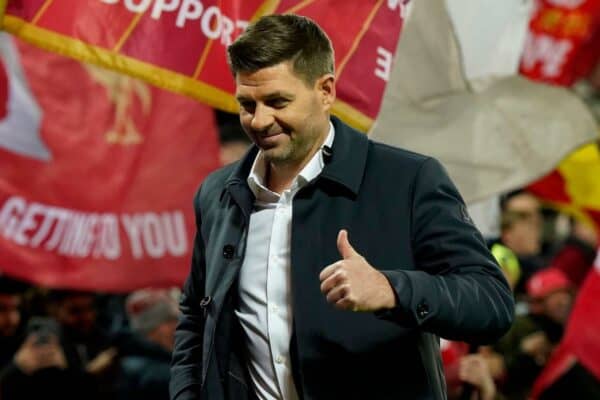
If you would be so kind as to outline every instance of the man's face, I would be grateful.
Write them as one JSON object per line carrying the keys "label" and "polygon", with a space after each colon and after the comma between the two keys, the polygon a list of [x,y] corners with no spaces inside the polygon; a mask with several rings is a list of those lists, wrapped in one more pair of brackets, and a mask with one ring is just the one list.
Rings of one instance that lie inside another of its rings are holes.
{"label": "man's face", "polygon": [[95,326],[97,314],[95,306],[95,301],[93,295],[75,295],[66,298],[62,301],[57,310],[56,315],[57,320],[64,326],[69,328],[78,333],[84,335],[90,333]]}
{"label": "man's face", "polygon": [[174,343],[175,331],[177,324],[177,320],[169,320],[171,321],[166,321],[161,324],[152,331],[148,335],[149,340],[154,342],[160,345],[165,349],[169,351],[173,350]]}
{"label": "man's face", "polygon": [[269,163],[287,165],[302,165],[323,141],[329,130],[329,111],[335,97],[334,75],[326,75],[318,79],[313,85],[309,85],[294,73],[291,62],[284,62],[271,67],[264,68],[254,72],[239,72],[236,76],[236,97],[240,104],[240,119],[242,127],[258,147],[263,150],[264,157]]}
{"label": "man's face", "polygon": [[572,307],[573,297],[570,291],[566,290],[559,290],[548,295],[547,297],[543,299],[544,313],[551,319],[556,322],[565,325],[568,318]]}
{"label": "man's face", "polygon": [[21,319],[20,306],[21,301],[19,295],[9,294],[0,294],[0,336],[5,337],[10,337],[15,334],[19,325]]}
{"label": "man's face", "polygon": [[507,211],[519,214],[520,218],[503,234],[506,238],[507,244],[518,256],[529,256],[538,254],[541,248],[542,222],[542,217],[540,211],[540,205],[537,199],[530,194],[522,193],[510,199],[506,207]]}

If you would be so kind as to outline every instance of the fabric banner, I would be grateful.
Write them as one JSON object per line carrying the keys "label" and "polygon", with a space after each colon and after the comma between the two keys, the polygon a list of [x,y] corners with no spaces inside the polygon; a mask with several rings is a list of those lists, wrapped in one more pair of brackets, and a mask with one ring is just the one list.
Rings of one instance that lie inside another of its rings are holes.
{"label": "fabric banner", "polygon": [[[577,148],[598,138],[596,122],[584,103],[568,90],[534,82],[516,75],[518,65],[512,56],[493,59],[507,65],[498,65],[491,62],[487,52],[480,54],[474,45],[463,47],[455,32],[454,24],[477,17],[481,19],[474,27],[484,26],[487,19],[495,19],[492,30],[471,31],[471,36],[466,28],[459,30],[464,38],[476,37],[488,44],[499,43],[498,51],[512,43],[518,49],[528,22],[528,14],[524,14],[522,0],[479,0],[476,5],[457,0],[428,0],[415,2],[399,42],[398,54],[384,98],[382,108],[370,136],[386,143],[436,157],[443,163],[467,202],[471,203],[501,192],[524,186],[553,170],[564,157]],[[449,14],[447,3],[452,3],[453,16],[466,13],[469,18],[453,20]],[[465,71],[471,71],[479,84],[475,86]],[[511,12],[486,12],[504,6]]]}
{"label": "fabric banner", "polygon": [[588,75],[591,70],[596,64],[600,55],[600,3],[596,0],[537,0],[535,11],[529,25],[529,30],[523,54],[521,65],[522,74],[534,80],[564,86],[570,86],[579,79]]}
{"label": "fabric banner", "polygon": [[541,393],[557,379],[565,373],[577,362],[581,364],[589,371],[600,380],[600,318],[597,317],[600,313],[600,250],[593,269],[589,273],[578,293],[566,330],[564,337],[533,386],[532,399],[537,399]]}
{"label": "fabric banner", "polygon": [[[530,30],[521,65],[521,73],[531,79],[560,86],[571,86],[578,80],[587,76],[598,61],[600,53],[600,2],[593,0],[539,0],[537,8],[530,24]],[[536,399],[578,361],[600,380],[600,322],[598,318],[600,301],[600,251],[594,268],[590,271],[578,294],[564,337],[533,386],[531,398]],[[534,194],[564,211],[592,223],[600,230],[600,154],[597,142],[583,147],[564,159],[556,169],[528,187]]]}
{"label": "fabric banner", "polygon": [[569,214],[573,215],[594,225],[600,233],[600,151],[597,144],[590,144],[573,153],[560,163],[558,168],[543,178],[528,187],[531,192],[546,202]]}
{"label": "fabric banner", "polygon": [[334,105],[334,112],[352,125],[364,131],[370,127],[379,110],[384,89],[388,79],[408,0],[365,0],[357,1],[335,0],[51,0],[8,0],[3,21],[4,29],[40,47],[139,77],[157,86],[189,95],[207,104],[226,111],[236,112],[237,104],[233,96],[234,83],[226,62],[226,48],[243,30],[252,21],[263,15],[273,13],[297,13],[314,19],[325,29],[334,44],[338,83],[337,88],[339,101]]}
{"label": "fabric banner", "polygon": [[139,287],[181,285],[188,271],[195,228],[192,200],[199,183],[211,171],[218,167],[218,143],[213,110],[189,98],[152,87],[140,81],[41,50],[2,33],[0,67],[0,225],[0,271],[39,285],[106,291],[128,291]]}
{"label": "fabric banner", "polygon": [[[539,0],[529,25],[529,29],[520,69],[522,74],[530,79],[555,85],[570,87],[578,80],[587,77],[600,58],[600,2],[593,0]],[[556,206],[562,210],[594,224],[600,231],[600,155],[597,145],[593,143],[581,148],[564,159],[556,169],[529,186],[530,190],[545,201]]]}

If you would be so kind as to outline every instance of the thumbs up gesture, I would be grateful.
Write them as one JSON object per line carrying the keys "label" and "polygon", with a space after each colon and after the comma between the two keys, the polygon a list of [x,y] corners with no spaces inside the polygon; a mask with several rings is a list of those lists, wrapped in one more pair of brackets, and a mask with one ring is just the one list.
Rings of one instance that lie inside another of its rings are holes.
{"label": "thumbs up gesture", "polygon": [[396,302],[393,290],[387,278],[380,272],[369,264],[350,244],[346,230],[340,230],[337,240],[337,247],[342,259],[328,266],[322,270],[319,276],[321,284],[321,291],[326,297],[328,302],[340,309],[355,311],[371,312],[394,307]]}

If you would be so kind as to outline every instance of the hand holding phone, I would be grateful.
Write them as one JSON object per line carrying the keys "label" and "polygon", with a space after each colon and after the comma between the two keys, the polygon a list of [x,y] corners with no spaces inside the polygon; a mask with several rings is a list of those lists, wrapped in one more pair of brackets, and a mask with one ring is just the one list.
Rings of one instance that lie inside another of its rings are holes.
{"label": "hand holding phone", "polygon": [[27,333],[26,339],[17,352],[14,357],[15,364],[20,370],[26,374],[32,374],[41,369],[55,367],[63,369],[67,368],[67,362],[59,339],[60,335],[59,325],[53,319],[34,317],[29,322],[26,329]]}

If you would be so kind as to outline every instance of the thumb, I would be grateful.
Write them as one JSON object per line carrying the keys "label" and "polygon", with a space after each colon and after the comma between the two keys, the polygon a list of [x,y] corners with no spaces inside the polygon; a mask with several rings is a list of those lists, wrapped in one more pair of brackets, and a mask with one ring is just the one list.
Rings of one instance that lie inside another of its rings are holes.
{"label": "thumb", "polygon": [[338,250],[343,259],[347,259],[359,255],[354,249],[350,243],[348,239],[348,235],[347,230],[343,229],[339,231],[337,240],[337,244]]}

